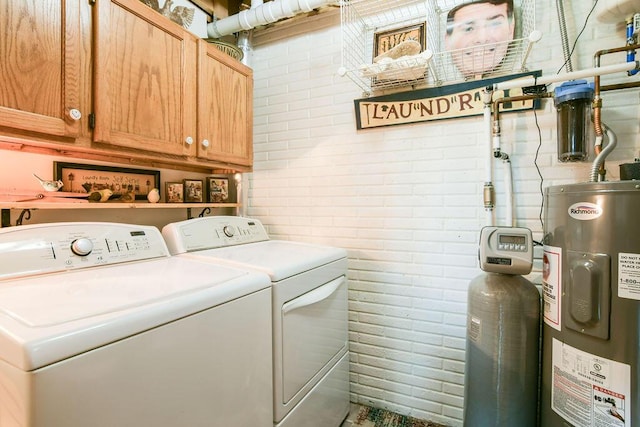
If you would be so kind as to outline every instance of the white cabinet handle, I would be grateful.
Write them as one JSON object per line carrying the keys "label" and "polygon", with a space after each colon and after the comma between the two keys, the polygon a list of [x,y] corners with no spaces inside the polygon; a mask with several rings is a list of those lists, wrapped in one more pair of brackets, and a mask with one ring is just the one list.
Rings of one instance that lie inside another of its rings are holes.
{"label": "white cabinet handle", "polygon": [[75,121],[77,121],[81,119],[82,115],[80,111],[77,109],[73,108],[69,110],[68,114],[71,119]]}
{"label": "white cabinet handle", "polygon": [[345,281],[345,277],[342,276],[305,294],[283,305],[282,315],[302,307],[312,305],[326,299],[334,293]]}
{"label": "white cabinet handle", "polygon": [[188,145],[192,145],[193,143],[193,138],[189,136],[187,138],[186,136],[185,143]]}
{"label": "white cabinet handle", "polygon": [[208,139],[204,139],[201,144],[202,144],[202,146],[206,148],[209,147],[210,143]]}

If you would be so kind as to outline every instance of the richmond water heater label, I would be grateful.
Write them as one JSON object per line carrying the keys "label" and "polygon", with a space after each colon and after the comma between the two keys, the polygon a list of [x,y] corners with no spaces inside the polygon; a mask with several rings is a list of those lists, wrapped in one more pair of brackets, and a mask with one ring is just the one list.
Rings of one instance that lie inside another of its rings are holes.
{"label": "richmond water heater label", "polygon": [[640,300],[640,254],[628,253],[618,253],[618,297],[639,300]]}
{"label": "richmond water heater label", "polygon": [[576,426],[587,427],[631,427],[631,397],[630,393],[631,373],[630,365],[603,358],[572,347],[554,338],[552,349],[552,376],[551,407],[559,415],[567,421]]}
{"label": "richmond water heater label", "polygon": [[574,204],[569,207],[568,212],[569,216],[575,219],[583,221],[587,221],[599,218],[603,214],[603,209],[598,205],[594,203],[586,202],[580,202]]}
{"label": "richmond water heater label", "polygon": [[561,284],[562,266],[561,262],[562,258],[562,248],[544,245],[543,264],[542,284],[543,298],[543,318],[545,323],[551,327],[559,331],[561,330]]}

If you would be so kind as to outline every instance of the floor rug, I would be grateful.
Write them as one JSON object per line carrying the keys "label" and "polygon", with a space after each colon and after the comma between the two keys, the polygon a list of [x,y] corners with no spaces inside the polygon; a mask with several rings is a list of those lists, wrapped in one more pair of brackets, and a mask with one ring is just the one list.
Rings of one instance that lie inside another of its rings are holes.
{"label": "floor rug", "polygon": [[443,425],[397,414],[386,410],[364,406],[361,408],[353,425],[363,427],[445,427]]}

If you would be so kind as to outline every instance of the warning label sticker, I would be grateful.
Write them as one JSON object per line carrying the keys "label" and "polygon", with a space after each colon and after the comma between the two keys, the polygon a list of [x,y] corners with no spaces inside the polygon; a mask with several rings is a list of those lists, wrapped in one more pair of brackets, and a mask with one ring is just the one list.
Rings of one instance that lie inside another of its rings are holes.
{"label": "warning label sticker", "polygon": [[543,318],[545,323],[557,330],[561,330],[560,321],[561,323],[561,283],[562,267],[561,263],[562,255],[562,248],[545,245],[543,257],[543,275],[542,279],[543,303]]}
{"label": "warning label sticker", "polygon": [[626,253],[618,253],[618,296],[621,298],[640,300],[640,254]]}
{"label": "warning label sticker", "polygon": [[603,358],[574,348],[554,338],[552,349],[552,388],[551,405],[553,410],[566,420],[576,426],[589,427],[631,427],[630,381],[631,369],[630,365]]}

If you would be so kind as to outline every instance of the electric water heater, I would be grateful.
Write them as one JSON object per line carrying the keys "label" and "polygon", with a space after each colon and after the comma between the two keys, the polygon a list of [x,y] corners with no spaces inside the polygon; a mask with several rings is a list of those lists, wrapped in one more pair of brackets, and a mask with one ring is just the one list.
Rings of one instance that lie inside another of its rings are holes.
{"label": "electric water heater", "polygon": [[639,340],[640,310],[640,185],[637,180],[636,181],[594,182],[549,187],[545,193],[543,277],[543,330],[541,392],[541,427],[619,427],[640,426]]}

